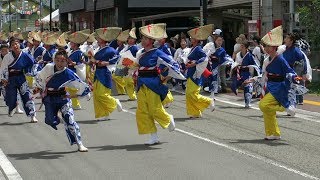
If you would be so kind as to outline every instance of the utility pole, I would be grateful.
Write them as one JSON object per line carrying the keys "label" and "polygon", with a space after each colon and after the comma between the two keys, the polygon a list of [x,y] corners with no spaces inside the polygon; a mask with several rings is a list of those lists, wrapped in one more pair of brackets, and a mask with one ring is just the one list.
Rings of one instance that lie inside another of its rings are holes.
{"label": "utility pole", "polygon": [[93,20],[93,27],[94,27],[93,31],[98,28],[97,25],[97,13],[96,12],[97,0],[93,0],[94,5],[93,16],[94,17]]}
{"label": "utility pole", "polygon": [[8,0],[8,2],[9,8],[8,6],[9,10],[9,30],[11,33],[12,29],[12,27],[11,24],[12,26],[11,21],[12,20],[11,13],[11,2],[12,1]]}
{"label": "utility pole", "polygon": [[42,0],[40,0],[40,11],[39,9],[40,13],[39,14],[40,18],[39,16],[40,28],[41,33],[43,31],[43,27],[42,16],[42,8],[43,4]]}
{"label": "utility pole", "polygon": [[290,0],[289,5],[289,14],[290,14],[289,18],[290,16],[289,21],[290,21],[289,24],[289,32],[292,33],[295,26],[294,23],[295,23],[294,16],[294,12],[295,14],[294,9],[294,0]]}
{"label": "utility pole", "polygon": [[203,5],[202,3],[203,11],[203,25],[206,25],[207,23],[207,18],[208,16],[207,11],[207,7],[208,3],[207,0],[202,0]]}
{"label": "utility pole", "polygon": [[[0,30],[2,30],[2,11],[0,11]],[[2,9],[2,1],[0,1],[0,9]]]}
{"label": "utility pole", "polygon": [[266,34],[268,32],[272,29],[273,29],[273,15],[272,4],[272,0],[262,0],[262,30],[262,34]]}
{"label": "utility pole", "polygon": [[49,28],[51,32],[52,30],[52,0],[50,0],[50,8],[49,21]]}
{"label": "utility pole", "polygon": [[203,19],[204,21],[203,17],[204,15],[203,8],[203,1],[205,0],[200,0],[200,26],[203,26],[204,23]]}

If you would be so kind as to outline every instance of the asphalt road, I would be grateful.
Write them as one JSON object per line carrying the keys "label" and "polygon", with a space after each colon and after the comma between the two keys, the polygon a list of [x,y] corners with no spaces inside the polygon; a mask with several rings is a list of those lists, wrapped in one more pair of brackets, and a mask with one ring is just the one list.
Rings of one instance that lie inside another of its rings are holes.
{"label": "asphalt road", "polygon": [[210,179],[306,179],[318,179],[320,175],[320,119],[319,113],[312,113],[300,110],[296,118],[289,117],[282,113],[278,115],[279,124],[282,132],[282,140],[276,141],[263,141],[264,130],[262,114],[254,104],[252,109],[245,109],[241,106],[244,102],[238,97],[223,95],[217,97],[217,109],[213,112],[206,110],[201,119],[189,119],[186,115],[184,94],[174,93],[175,102],[166,110],[175,116],[177,130],[171,133],[158,127],[161,144],[153,146],[146,146],[142,144],[150,137],[137,135],[135,116],[136,102],[126,101],[127,96],[117,96],[122,102],[126,112],[116,112],[111,115],[111,121],[94,121],[93,102],[81,100],[83,109],[76,111],[76,119],[80,126],[84,144],[89,148],[89,152],[85,153],[77,152],[77,147],[69,145],[62,124],[57,131],[44,124],[44,112],[38,112],[39,123],[35,124],[28,123],[29,119],[23,114],[15,114],[11,119],[7,115],[7,109],[1,99],[0,106],[0,147],[15,168],[23,179],[113,179]]}

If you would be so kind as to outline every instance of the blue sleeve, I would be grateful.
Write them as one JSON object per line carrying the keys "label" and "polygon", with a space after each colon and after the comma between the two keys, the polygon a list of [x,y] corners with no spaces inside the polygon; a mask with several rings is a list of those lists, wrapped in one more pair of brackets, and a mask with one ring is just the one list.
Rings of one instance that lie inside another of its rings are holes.
{"label": "blue sleeve", "polygon": [[169,64],[170,64],[175,68],[179,69],[179,66],[177,62],[175,61],[169,56],[162,51],[161,50],[157,50],[157,54],[160,59],[161,57],[161,59]]}
{"label": "blue sleeve", "polygon": [[136,57],[136,52],[137,54],[138,50],[137,46],[132,46],[130,49],[131,52],[134,57]]}
{"label": "blue sleeve", "polygon": [[197,64],[201,63],[205,61],[207,55],[206,54],[200,46],[197,46],[195,50],[198,57],[197,62],[196,60],[196,64]]}
{"label": "blue sleeve", "polygon": [[120,56],[114,48],[111,48],[109,53],[111,53],[109,55],[110,59],[108,59],[109,64],[116,64],[116,63],[118,60]]}
{"label": "blue sleeve", "polygon": [[297,58],[298,60],[302,60],[303,58],[304,65],[304,67],[303,65],[304,69],[303,73],[306,74],[307,74],[307,62],[302,52],[298,47],[296,51],[297,52],[297,54],[296,52]]}

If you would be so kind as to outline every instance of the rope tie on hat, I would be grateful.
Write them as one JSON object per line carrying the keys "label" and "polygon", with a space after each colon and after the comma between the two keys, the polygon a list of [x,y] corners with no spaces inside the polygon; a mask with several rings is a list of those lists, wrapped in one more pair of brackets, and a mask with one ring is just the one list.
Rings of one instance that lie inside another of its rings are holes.
{"label": "rope tie on hat", "polygon": [[149,23],[149,25],[147,25],[148,32],[150,33],[152,27]]}
{"label": "rope tie on hat", "polygon": [[195,35],[196,35],[199,29],[200,28],[196,28],[195,31]]}
{"label": "rope tie on hat", "polygon": [[103,29],[103,33],[104,35],[107,30],[107,28],[105,28]]}
{"label": "rope tie on hat", "polygon": [[267,33],[270,40],[272,43],[272,36],[271,38],[272,32],[271,31]]}

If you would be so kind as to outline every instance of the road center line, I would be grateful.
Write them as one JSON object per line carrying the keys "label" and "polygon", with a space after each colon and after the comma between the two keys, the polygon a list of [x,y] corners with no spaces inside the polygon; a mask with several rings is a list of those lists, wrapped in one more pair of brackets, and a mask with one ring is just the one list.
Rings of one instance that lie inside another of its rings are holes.
{"label": "road center line", "polygon": [[[194,134],[190,132],[185,131],[177,128],[174,130],[181,133],[195,138],[213,144],[227,149],[247,156],[261,161],[265,163],[270,164],[274,166],[282,168],[288,171],[310,179],[316,180],[320,180],[319,178],[300,171],[286,166],[281,164],[277,162],[267,158],[259,155],[255,155],[240,149],[230,146],[226,144],[211,140],[198,135]],[[135,115],[135,112],[134,112],[127,110],[124,109],[124,112]]]}

